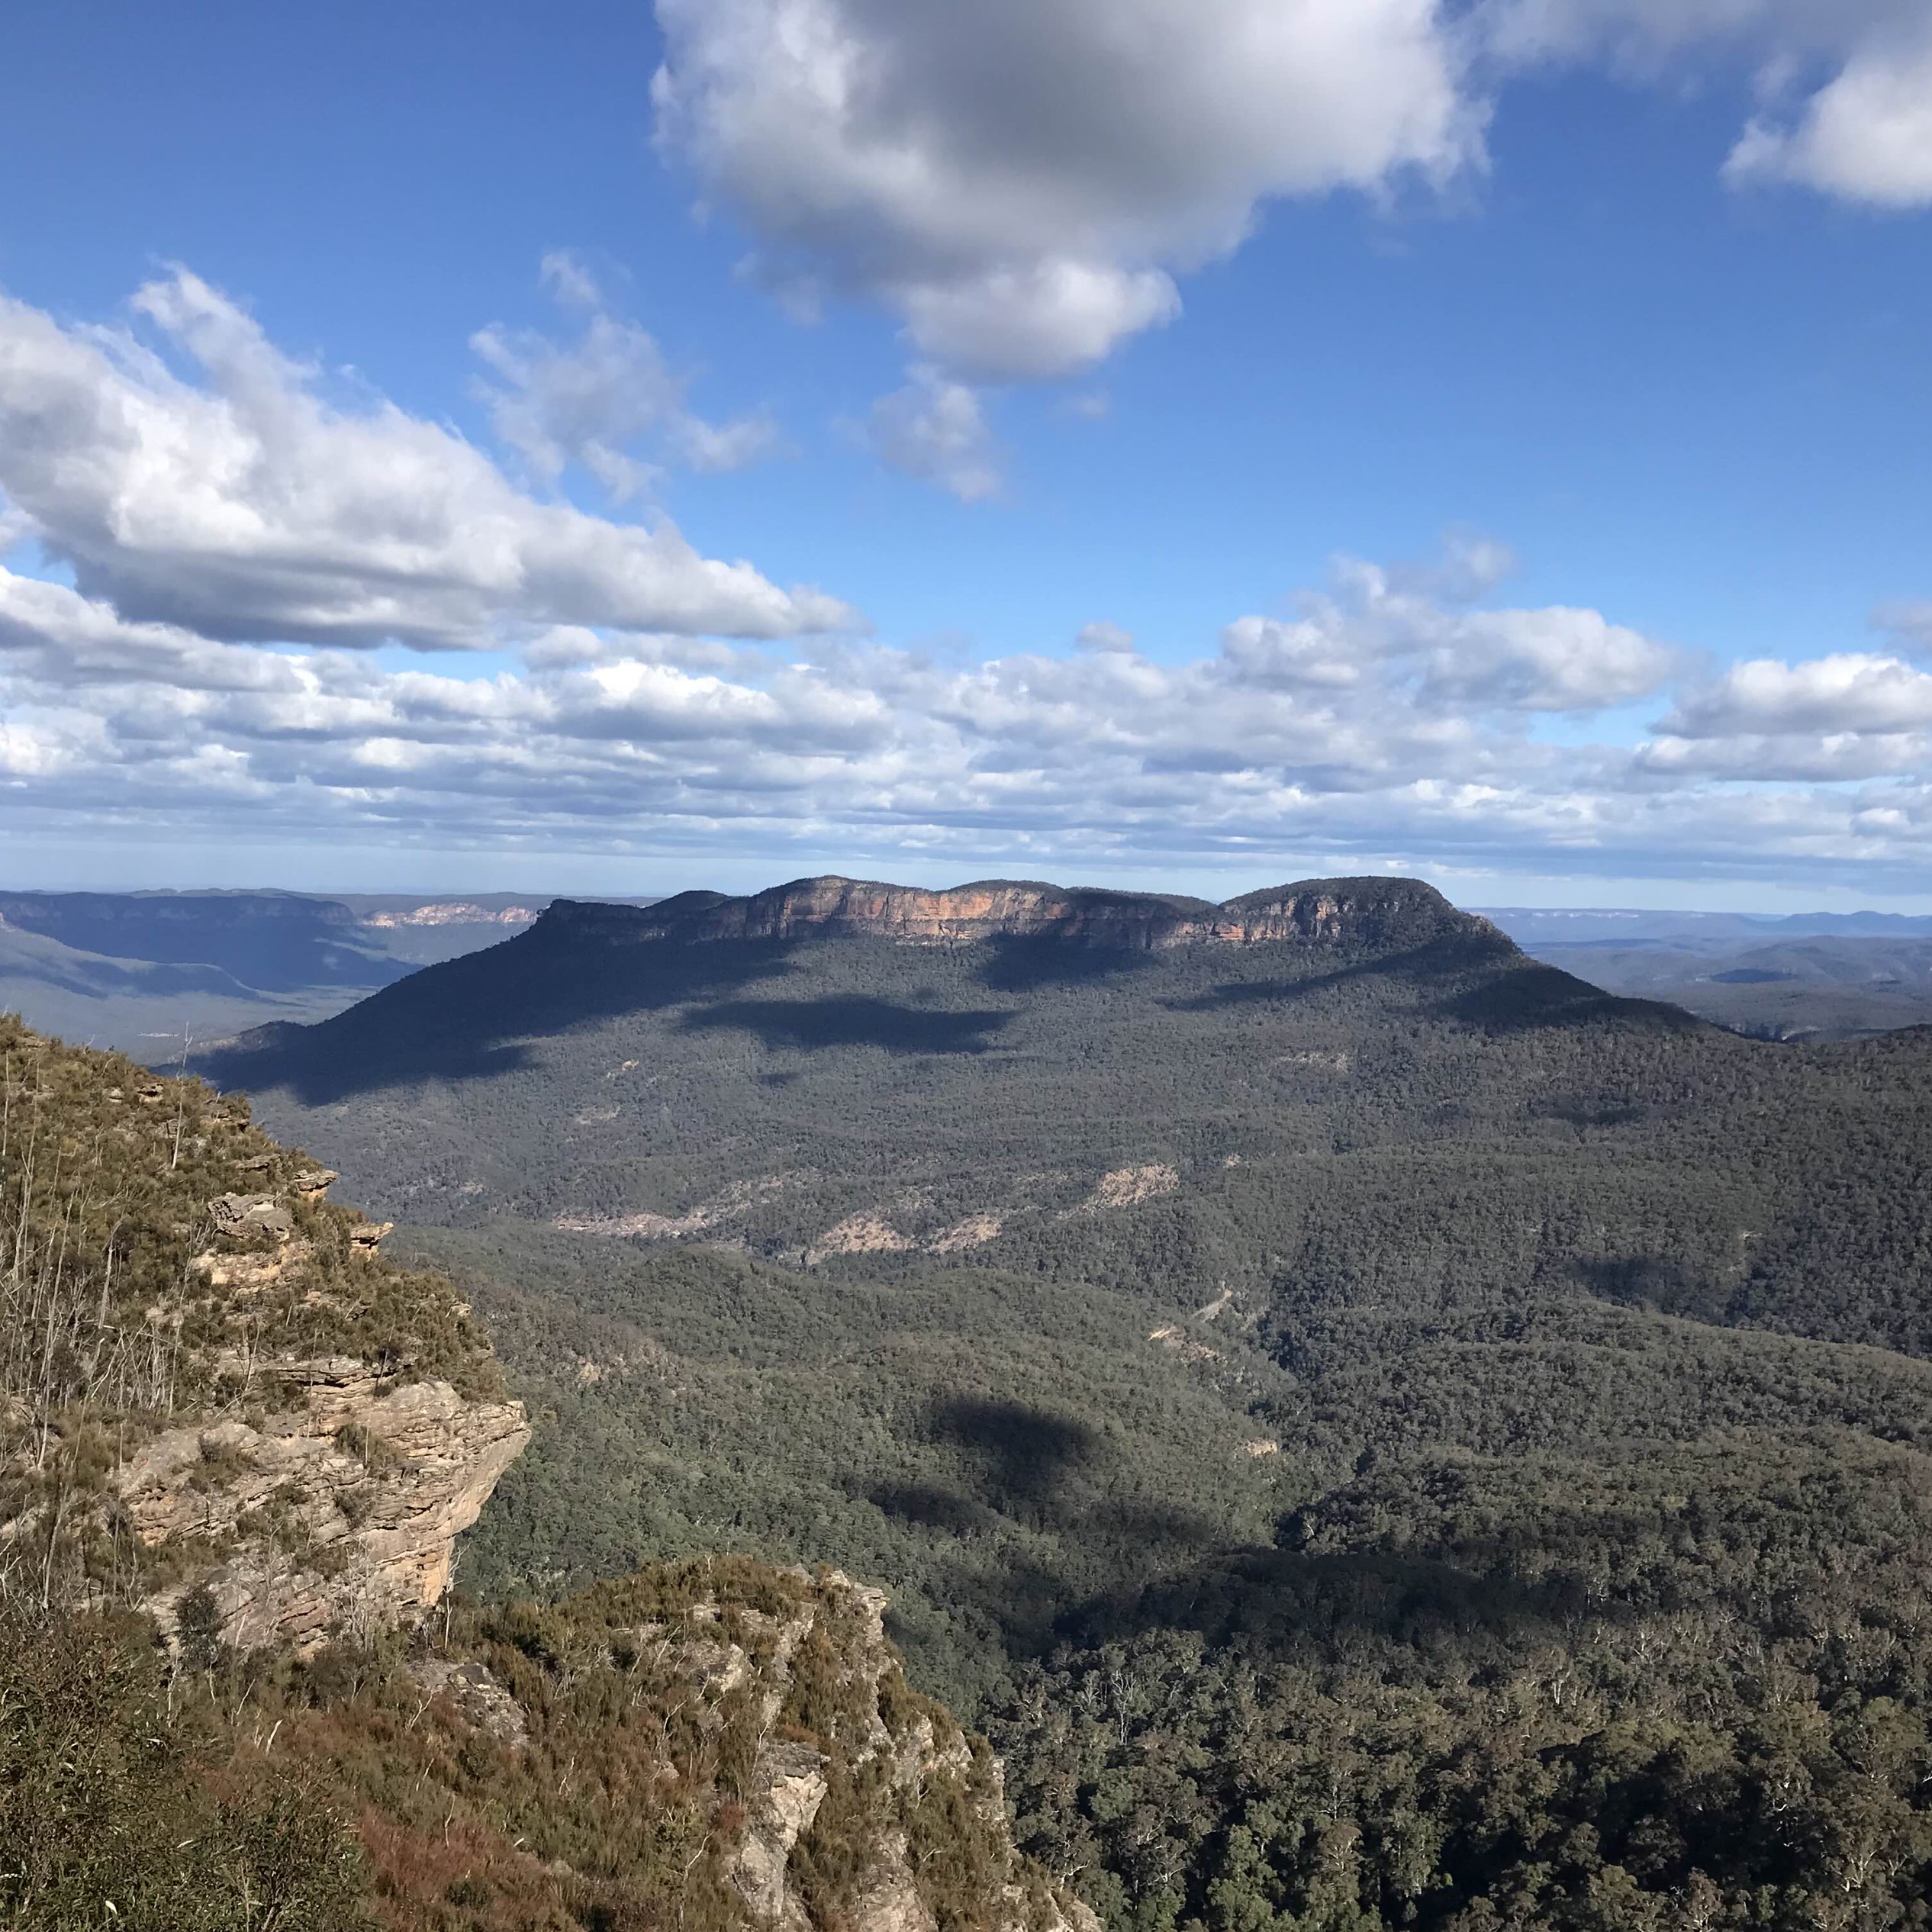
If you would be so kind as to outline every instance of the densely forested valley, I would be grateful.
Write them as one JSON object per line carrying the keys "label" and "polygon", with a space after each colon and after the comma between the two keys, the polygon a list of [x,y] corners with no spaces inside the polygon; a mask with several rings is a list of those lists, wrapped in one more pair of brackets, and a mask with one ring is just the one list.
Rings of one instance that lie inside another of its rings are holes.
{"label": "densely forested valley", "polygon": [[[454,1623],[491,1683],[626,1667],[608,1640],[610,1579],[720,1563],[822,1566],[884,1590],[910,1697],[943,1699],[997,1754],[1024,1884],[1064,1887],[1122,1932],[1370,1932],[1376,1927],[1885,1927],[1926,1924],[1932,1889],[1932,1032],[1797,1047],[1748,1040],[1533,964],[1493,929],[1406,881],[1340,880],[1208,904],[1000,884],[939,896],[816,881],[744,901],[697,894],[649,908],[558,906],[517,939],[411,976],[320,1027],[265,1029],[202,1069],[344,1175],[341,1191],[398,1224],[385,1253],[456,1288],[485,1325],[532,1433],[457,1550]],[[923,1894],[936,1924],[991,1924],[966,1832],[942,1838],[958,1877]],[[832,1882],[836,1852],[792,1854],[807,1924],[869,1924]]]}

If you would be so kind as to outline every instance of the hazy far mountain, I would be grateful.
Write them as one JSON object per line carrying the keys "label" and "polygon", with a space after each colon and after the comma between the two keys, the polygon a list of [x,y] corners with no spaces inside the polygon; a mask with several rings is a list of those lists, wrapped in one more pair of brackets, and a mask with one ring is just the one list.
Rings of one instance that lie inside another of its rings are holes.
{"label": "hazy far mountain", "polygon": [[495,943],[528,926],[546,900],[524,896],[357,895],[342,899],[280,891],[0,893],[0,1009],[18,1012],[30,1026],[69,1040],[117,1048],[155,1064],[175,1059],[183,1051],[271,1021],[320,1021],[427,963]]}
{"label": "hazy far mountain", "polygon": [[1865,912],[1770,916],[1634,910],[1501,909],[1485,914],[1533,956],[1618,994],[1669,1001],[1724,1026],[1768,1038],[1853,1038],[1932,1022],[1932,918]]}

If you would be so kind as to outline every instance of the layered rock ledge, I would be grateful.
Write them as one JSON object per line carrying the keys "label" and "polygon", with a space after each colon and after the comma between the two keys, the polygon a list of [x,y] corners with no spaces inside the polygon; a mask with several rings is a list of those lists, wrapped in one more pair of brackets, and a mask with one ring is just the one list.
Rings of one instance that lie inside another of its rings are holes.
{"label": "layered rock ledge", "polygon": [[1370,877],[1306,881],[1262,890],[1219,904],[1183,897],[1064,888],[1038,882],[981,881],[939,891],[826,876],[797,881],[745,897],[689,891],[646,908],[559,900],[537,921],[533,934],[597,939],[612,942],[795,940],[816,936],[873,936],[910,945],[965,944],[1001,938],[1035,938],[1153,951],[1197,944],[1301,943],[1324,945],[1417,944],[1451,935],[1500,939],[1487,922],[1457,910],[1433,888],[1415,881]]}
{"label": "layered rock ledge", "polygon": [[255,1364],[258,1376],[303,1389],[302,1403],[251,1424],[232,1418],[171,1428],[147,1441],[116,1474],[114,1484],[126,1518],[143,1547],[166,1561],[172,1552],[192,1553],[189,1571],[145,1600],[166,1631],[179,1632],[185,1599],[204,1591],[204,1632],[240,1650],[283,1642],[303,1653],[340,1631],[361,1633],[421,1619],[449,1586],[456,1538],[473,1524],[501,1476],[530,1439],[522,1402],[466,1401],[448,1382],[422,1381],[391,1387],[371,1365],[349,1357]]}

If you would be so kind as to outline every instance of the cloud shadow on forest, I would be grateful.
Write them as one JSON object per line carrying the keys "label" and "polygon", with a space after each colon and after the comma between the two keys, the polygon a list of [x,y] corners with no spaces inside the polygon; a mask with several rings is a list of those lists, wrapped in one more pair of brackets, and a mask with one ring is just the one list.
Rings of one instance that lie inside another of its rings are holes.
{"label": "cloud shadow on forest", "polygon": [[1662,1003],[1618,997],[1554,968],[1526,963],[1490,980],[1438,999],[1427,1009],[1431,1016],[1454,1020],[1490,1033],[1520,1032],[1610,1022],[1672,1032],[1691,1031],[1705,1025],[1684,1009]]}
{"label": "cloud shadow on forest", "polygon": [[1016,1016],[1012,1012],[992,1009],[959,1011],[920,1008],[865,996],[847,995],[798,1000],[734,1000],[718,1002],[685,1013],[680,1023],[687,1031],[739,1029],[752,1032],[768,1049],[824,1050],[851,1046],[874,1046],[894,1054],[938,1055],[983,1054],[995,1045],[995,1038]]}
{"label": "cloud shadow on forest", "polygon": [[1393,985],[1436,980],[1447,973],[1467,969],[1470,963],[1466,947],[1450,952],[1440,942],[1396,955],[1378,955],[1301,977],[1222,982],[1199,995],[1164,1002],[1170,1011],[1206,1013],[1264,1003],[1290,1003],[1357,981],[1381,980]]}
{"label": "cloud shadow on forest", "polygon": [[[1109,1459],[1106,1442],[1084,1424],[1018,1402],[965,1397],[934,1402],[926,1414],[926,1434],[963,1451],[966,1465],[957,1484],[928,1480],[874,1486],[865,1498],[897,1522],[930,1533],[944,1581],[933,1593],[991,1618],[1018,1654],[1043,1655],[1059,1644],[1099,1644],[1162,1629],[1193,1630],[1216,1645],[1240,1638],[1261,1653],[1285,1657],[1315,1645],[1366,1635],[1399,1643],[1428,1643],[1448,1629],[1511,1643],[1538,1641],[1580,1615],[1614,1621],[1634,1612],[1603,1597],[1589,1555],[1603,1538],[1628,1540],[1641,1527],[1614,1515],[1556,1511],[1538,1527],[1577,1554],[1575,1566],[1551,1564],[1536,1533],[1421,1541],[1401,1548],[1308,1547],[1291,1515],[1276,1546],[1230,1544],[1216,1525],[1184,1508],[1106,1495],[1095,1481]],[[1058,1556],[999,1536],[1004,1524],[1053,1539]]]}
{"label": "cloud shadow on forest", "polygon": [[1098,984],[1140,971],[1155,964],[1156,955],[1125,947],[1084,943],[1051,935],[994,935],[982,944],[987,958],[978,975],[982,983],[997,992],[1022,993],[1062,986]]}
{"label": "cloud shadow on forest", "polygon": [[1095,1460],[1099,1442],[1094,1430],[1084,1422],[1013,1401],[963,1396],[939,1399],[927,1412],[926,1431],[933,1438],[966,1451],[988,1500],[996,1509],[1017,1505],[1032,1510],[1048,1502],[1065,1483]]}

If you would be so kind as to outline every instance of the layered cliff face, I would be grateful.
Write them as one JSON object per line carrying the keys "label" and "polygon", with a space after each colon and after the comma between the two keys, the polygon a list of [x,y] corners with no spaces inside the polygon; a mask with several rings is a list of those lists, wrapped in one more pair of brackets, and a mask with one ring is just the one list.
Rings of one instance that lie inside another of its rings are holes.
{"label": "layered cliff face", "polygon": [[1219,905],[1184,897],[1062,888],[1032,882],[983,881],[939,892],[829,877],[800,881],[744,898],[691,891],[645,909],[558,900],[538,921],[539,931],[611,941],[794,940],[815,936],[875,936],[908,945],[945,945],[1006,938],[1046,939],[1151,952],[1190,945],[1296,942],[1323,945],[1418,944],[1451,935],[1498,938],[1486,922],[1457,911],[1432,888],[1413,881],[1370,878],[1310,881],[1264,890]]}
{"label": "layered cliff face", "polygon": [[182,1572],[141,1599],[164,1628],[179,1635],[185,1627],[244,1650],[285,1642],[301,1653],[343,1631],[363,1634],[417,1621],[441,1599],[449,1581],[456,1538],[473,1525],[497,1480],[530,1439],[520,1402],[467,1401],[445,1381],[390,1386],[374,1367],[352,1356],[271,1361],[266,1367],[302,1396],[254,1420],[200,1420],[155,1435],[114,1472],[111,1485],[123,1520],[159,1570]]}
{"label": "layered cliff face", "polygon": [[169,1631],[244,1649],[285,1642],[311,1648],[333,1632],[418,1618],[443,1593],[454,1544],[529,1435],[520,1404],[507,1399],[487,1344],[448,1281],[393,1267],[380,1252],[385,1228],[326,1199],[335,1176],[256,1129],[243,1102],[219,1097],[195,1080],[157,1080],[119,1057],[69,1048],[0,1020],[0,1166],[5,1274],[0,1286],[0,1563],[41,1599],[145,1608]]}

